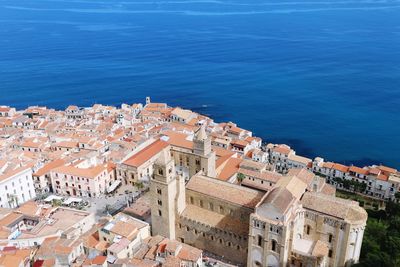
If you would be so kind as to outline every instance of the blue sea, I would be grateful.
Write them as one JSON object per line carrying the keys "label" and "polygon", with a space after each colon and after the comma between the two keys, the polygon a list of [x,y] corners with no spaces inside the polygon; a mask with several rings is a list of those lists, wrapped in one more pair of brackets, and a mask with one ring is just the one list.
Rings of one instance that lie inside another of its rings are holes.
{"label": "blue sea", "polygon": [[349,164],[380,163],[400,168],[400,0],[392,0],[203,0],[0,0],[0,104],[23,108],[29,105],[42,105],[62,109],[71,104],[87,106],[97,103],[117,105],[124,103],[143,102],[146,96],[151,96],[153,101],[161,101],[191,109],[213,117],[217,121],[233,121],[269,142],[290,144],[300,155],[312,157],[319,155],[326,159]]}

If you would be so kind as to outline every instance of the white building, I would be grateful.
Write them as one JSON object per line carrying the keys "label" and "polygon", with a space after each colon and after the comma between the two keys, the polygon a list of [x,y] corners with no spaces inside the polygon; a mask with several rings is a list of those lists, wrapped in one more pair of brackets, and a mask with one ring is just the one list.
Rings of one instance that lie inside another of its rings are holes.
{"label": "white building", "polygon": [[36,197],[32,176],[32,170],[30,166],[17,166],[13,168],[8,168],[6,163],[0,170],[0,207],[5,208],[14,208],[23,203],[32,199]]}

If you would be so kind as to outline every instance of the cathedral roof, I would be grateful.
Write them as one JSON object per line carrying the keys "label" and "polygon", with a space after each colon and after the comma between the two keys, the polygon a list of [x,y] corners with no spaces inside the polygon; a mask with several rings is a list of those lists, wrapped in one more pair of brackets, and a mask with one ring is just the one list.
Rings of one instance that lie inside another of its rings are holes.
{"label": "cathedral roof", "polygon": [[367,213],[364,209],[359,206],[358,202],[353,201],[344,199],[338,198],[334,196],[327,195],[320,193],[310,192],[306,192],[303,197],[301,201],[304,208],[315,211],[320,213],[329,215],[343,220],[350,223],[365,223],[367,219]]}
{"label": "cathedral roof", "polygon": [[194,175],[187,184],[187,189],[200,193],[204,195],[219,199],[236,205],[243,206],[250,208],[254,208],[261,199],[264,194],[256,190],[251,189],[228,183],[223,181],[220,181],[214,178],[210,178],[202,175]]}

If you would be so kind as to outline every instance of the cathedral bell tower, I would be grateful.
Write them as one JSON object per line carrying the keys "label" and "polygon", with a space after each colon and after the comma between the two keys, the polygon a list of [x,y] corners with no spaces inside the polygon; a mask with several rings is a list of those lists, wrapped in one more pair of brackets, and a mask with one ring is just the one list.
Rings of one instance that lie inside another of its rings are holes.
{"label": "cathedral bell tower", "polygon": [[161,235],[171,239],[175,239],[175,228],[176,220],[185,207],[185,187],[184,178],[176,175],[175,166],[170,154],[170,146],[162,151],[154,166],[154,173],[150,183],[151,205],[152,233],[154,235]]}
{"label": "cathedral bell tower", "polygon": [[210,177],[216,177],[215,164],[216,159],[215,152],[211,148],[211,137],[206,134],[205,125],[202,125],[195,133],[193,141],[194,145],[194,153],[196,158],[196,171],[190,175],[192,175],[196,173],[200,170],[206,175]]}

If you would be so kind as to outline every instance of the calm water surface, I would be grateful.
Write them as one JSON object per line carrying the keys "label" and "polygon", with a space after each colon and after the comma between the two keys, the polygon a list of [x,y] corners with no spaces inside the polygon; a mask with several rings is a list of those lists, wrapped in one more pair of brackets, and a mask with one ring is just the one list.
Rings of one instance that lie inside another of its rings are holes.
{"label": "calm water surface", "polygon": [[148,0],[0,0],[0,103],[23,108],[29,105],[45,105],[56,108],[63,108],[69,104],[88,106],[94,103],[115,104],[143,101],[145,96],[150,95],[154,101],[165,101],[172,105],[179,105],[211,116],[218,121],[235,121],[242,127],[250,129],[267,141],[289,143],[301,154],[311,156],[320,155],[330,160],[356,164],[381,163],[400,168],[400,1],[340,0],[277,1],[251,0]]}

